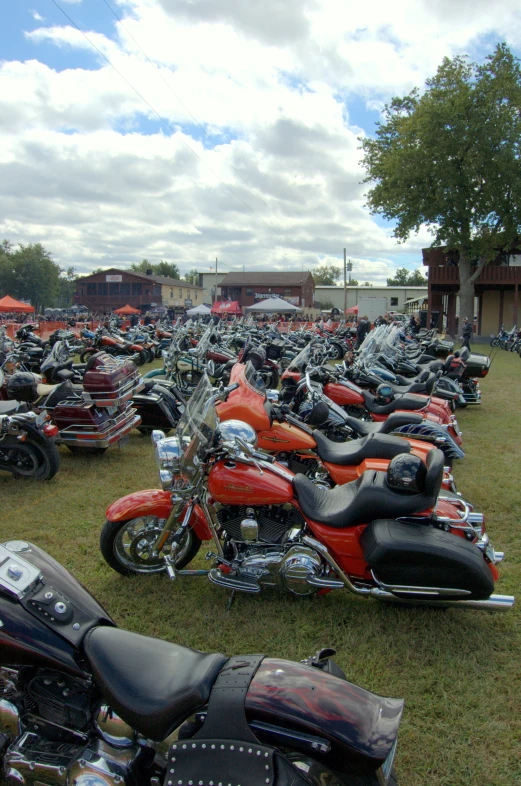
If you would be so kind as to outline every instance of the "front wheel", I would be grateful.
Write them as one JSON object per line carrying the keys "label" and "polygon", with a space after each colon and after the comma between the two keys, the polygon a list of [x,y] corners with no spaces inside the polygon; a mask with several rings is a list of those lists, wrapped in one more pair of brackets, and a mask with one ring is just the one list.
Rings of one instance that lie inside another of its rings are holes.
{"label": "front wheel", "polygon": [[[135,574],[158,574],[166,571],[164,556],[170,554],[171,544],[168,540],[159,556],[153,553],[153,546],[163,528],[164,521],[155,516],[143,516],[133,519],[115,522],[107,520],[102,529],[100,537],[100,547],[103,557],[110,567],[122,575],[127,576]],[[181,569],[190,563],[197,553],[201,545],[201,541],[192,529],[188,529],[185,534],[178,548],[175,563],[176,569]]]}
{"label": "front wheel", "polygon": [[499,338],[495,337],[491,339],[490,344],[491,347],[498,347],[499,345]]}
{"label": "front wheel", "polygon": [[88,359],[99,350],[93,347],[86,347],[81,351],[80,356],[80,361],[82,364],[87,362]]}
{"label": "front wheel", "polygon": [[277,389],[280,381],[278,372],[276,368],[269,366],[263,366],[259,373],[263,380],[266,389]]}

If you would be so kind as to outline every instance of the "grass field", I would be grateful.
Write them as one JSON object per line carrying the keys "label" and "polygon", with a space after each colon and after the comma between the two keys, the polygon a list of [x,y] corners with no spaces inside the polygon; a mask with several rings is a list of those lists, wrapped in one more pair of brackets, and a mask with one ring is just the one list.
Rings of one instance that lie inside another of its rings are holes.
{"label": "grass field", "polygon": [[[135,432],[123,450],[111,449],[102,457],[78,457],[61,448],[62,467],[50,483],[38,484],[15,481],[9,476],[0,476],[1,511],[0,539],[26,538],[46,549],[74,573],[107,608],[120,625],[142,633],[169,639],[188,646],[227,653],[258,652],[300,660],[326,644],[337,648],[337,660],[351,680],[379,694],[406,698],[396,764],[400,786],[521,786],[521,597],[515,610],[502,615],[485,612],[394,607],[336,592],[306,601],[268,591],[256,597],[239,596],[229,613],[225,609],[228,593],[208,583],[205,578],[180,579],[174,585],[163,577],[123,578],[107,567],[99,553],[98,540],[106,506],[125,493],[158,485],[150,441]],[[486,516],[487,530],[497,549],[506,551],[497,593],[519,594],[521,571],[521,472],[521,362],[519,356],[499,351],[488,376],[482,383],[484,405],[457,411],[467,455],[453,470],[460,491]]]}

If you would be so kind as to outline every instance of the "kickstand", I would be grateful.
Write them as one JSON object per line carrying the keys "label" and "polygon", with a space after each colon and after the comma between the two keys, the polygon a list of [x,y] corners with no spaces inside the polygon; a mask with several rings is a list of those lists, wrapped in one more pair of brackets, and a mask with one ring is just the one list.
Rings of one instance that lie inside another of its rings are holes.
{"label": "kickstand", "polygon": [[230,611],[235,599],[236,592],[233,590],[227,602],[226,607],[226,612]]}

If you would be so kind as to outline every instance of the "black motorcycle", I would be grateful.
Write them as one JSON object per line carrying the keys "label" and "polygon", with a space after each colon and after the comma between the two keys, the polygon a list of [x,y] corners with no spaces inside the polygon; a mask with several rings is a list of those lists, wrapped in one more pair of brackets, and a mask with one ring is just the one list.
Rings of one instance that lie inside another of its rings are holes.
{"label": "black motorcycle", "polygon": [[258,655],[227,656],[219,653],[208,654],[117,628],[110,616],[72,575],[41,549],[18,539],[0,545],[0,761],[3,765],[3,783],[30,786],[188,786],[198,784],[206,786],[319,786],[323,784],[355,786],[394,786],[397,782],[392,768],[403,702],[377,696],[349,683],[340,668],[327,658],[333,651],[322,651],[302,664]]}
{"label": "black motorcycle", "polygon": [[58,471],[60,464],[59,453],[53,439],[59,430],[53,425],[45,423],[46,415],[38,416],[32,412],[24,412],[18,411],[25,406],[15,401],[0,401],[0,471],[8,471],[16,478],[24,478],[38,480],[47,480],[52,478]]}

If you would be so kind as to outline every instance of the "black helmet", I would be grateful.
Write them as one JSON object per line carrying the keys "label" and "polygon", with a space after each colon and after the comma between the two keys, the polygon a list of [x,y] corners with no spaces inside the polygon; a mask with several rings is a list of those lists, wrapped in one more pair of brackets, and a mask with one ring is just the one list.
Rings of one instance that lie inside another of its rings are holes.
{"label": "black helmet", "polygon": [[394,393],[392,387],[386,383],[382,383],[377,387],[376,394],[376,399],[378,404],[387,404],[391,403],[394,399]]}
{"label": "black helmet", "polygon": [[22,402],[33,403],[38,398],[37,387],[37,381],[34,375],[28,372],[16,372],[7,380],[7,393],[10,398]]}
{"label": "black helmet", "polygon": [[401,454],[396,456],[390,461],[387,471],[387,483],[389,487],[403,492],[416,493],[422,493],[425,489],[425,483],[427,471],[425,465],[419,457],[409,454]]}

